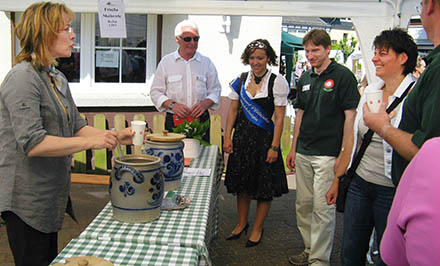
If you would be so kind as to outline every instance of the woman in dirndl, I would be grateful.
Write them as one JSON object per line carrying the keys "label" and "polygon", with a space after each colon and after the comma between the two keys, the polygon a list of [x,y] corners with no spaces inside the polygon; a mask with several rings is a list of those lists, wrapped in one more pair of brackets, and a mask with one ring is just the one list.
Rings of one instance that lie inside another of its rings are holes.
{"label": "woman in dirndl", "polygon": [[249,227],[248,216],[251,199],[257,200],[256,218],[252,227],[252,231],[245,247],[252,247],[259,244],[263,235],[263,225],[269,211],[273,198],[288,193],[288,189],[285,170],[280,149],[280,140],[282,132],[285,108],[288,103],[287,98],[289,87],[285,78],[279,74],[273,74],[267,66],[276,66],[277,55],[267,40],[257,39],[247,45],[241,57],[243,65],[250,65],[251,70],[242,74],[230,83],[232,90],[229,96],[231,102],[228,113],[224,144],[224,151],[229,154],[225,182],[228,192],[237,196],[238,223],[226,240],[237,240],[244,231],[246,235]]}

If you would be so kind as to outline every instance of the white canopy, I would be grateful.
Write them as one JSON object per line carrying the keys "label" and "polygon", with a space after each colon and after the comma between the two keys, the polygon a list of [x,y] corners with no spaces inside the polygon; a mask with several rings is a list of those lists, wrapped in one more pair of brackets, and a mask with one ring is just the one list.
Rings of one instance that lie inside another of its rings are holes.
{"label": "white canopy", "polygon": [[[407,28],[411,16],[416,14],[415,6],[419,4],[419,0],[316,0],[264,1],[226,0],[222,1],[208,0],[123,0],[126,13],[172,14],[230,15],[280,16],[351,17],[356,30],[364,58],[372,58],[373,54],[371,47],[373,38],[381,31],[397,26]],[[75,12],[98,12],[98,0],[63,0],[65,4]],[[37,1],[29,0],[0,1],[0,10],[7,11],[22,11],[32,3]],[[373,66],[370,60],[365,60],[368,80],[372,83],[373,72]]]}

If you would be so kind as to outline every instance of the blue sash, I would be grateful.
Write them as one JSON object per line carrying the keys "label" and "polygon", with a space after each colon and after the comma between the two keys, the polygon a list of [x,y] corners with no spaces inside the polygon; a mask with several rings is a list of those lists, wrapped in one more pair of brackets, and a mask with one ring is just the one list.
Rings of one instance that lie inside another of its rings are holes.
{"label": "blue sash", "polygon": [[[245,79],[241,82],[239,77],[230,83],[230,85],[239,95],[242,108],[248,120],[254,124],[272,133],[274,130],[274,123],[265,111],[248,96],[245,90]],[[240,84],[241,83],[241,94],[239,88]]]}

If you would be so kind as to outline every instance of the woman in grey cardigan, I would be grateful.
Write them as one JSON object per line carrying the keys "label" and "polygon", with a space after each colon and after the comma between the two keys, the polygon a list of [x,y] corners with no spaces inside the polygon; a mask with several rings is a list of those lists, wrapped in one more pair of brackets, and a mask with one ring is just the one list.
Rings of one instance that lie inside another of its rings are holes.
{"label": "woman in grey cardigan", "polygon": [[130,128],[117,132],[100,130],[87,126],[86,122],[80,115],[73,101],[66,78],[62,73],[55,69],[56,59],[62,57],[70,57],[75,35],[72,31],[71,24],[75,14],[63,4],[45,2],[34,4],[27,8],[16,28],[16,33],[22,48],[17,56],[15,65],[6,76],[0,88],[0,145],[1,149],[0,158],[0,213],[6,224],[9,243],[17,266],[23,265],[48,266],[57,254],[57,232],[61,229],[65,211],[73,217],[72,206],[69,195],[70,187],[70,176],[71,154],[87,149],[107,148],[112,149],[120,142],[130,144],[132,134]]}

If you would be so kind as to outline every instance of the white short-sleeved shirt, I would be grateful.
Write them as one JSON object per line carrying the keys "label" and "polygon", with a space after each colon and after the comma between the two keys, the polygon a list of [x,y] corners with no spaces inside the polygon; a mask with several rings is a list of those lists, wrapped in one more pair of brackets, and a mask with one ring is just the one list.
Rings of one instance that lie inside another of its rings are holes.
{"label": "white short-sleeved shirt", "polygon": [[[274,106],[286,106],[288,103],[287,96],[289,92],[289,86],[286,79],[280,74],[278,74],[274,81],[273,91],[274,99]],[[269,78],[271,74],[271,70],[268,70],[264,79],[260,92],[259,92],[253,97],[249,92],[245,91],[251,99],[255,99],[264,98],[268,97],[268,90]],[[231,86],[231,91],[228,97],[232,100],[238,100],[239,96]],[[249,71],[245,84],[246,89],[250,82],[251,81],[252,71]]]}

